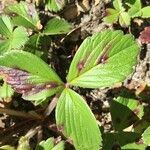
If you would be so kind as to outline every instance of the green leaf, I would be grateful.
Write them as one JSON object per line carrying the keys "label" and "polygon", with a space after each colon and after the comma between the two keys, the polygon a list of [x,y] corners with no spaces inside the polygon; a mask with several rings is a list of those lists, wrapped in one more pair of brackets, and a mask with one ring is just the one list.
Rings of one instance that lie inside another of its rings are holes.
{"label": "green leaf", "polygon": [[8,37],[12,34],[13,30],[13,25],[9,17],[4,15],[3,15],[1,16],[0,17],[0,26],[1,24],[0,30],[0,34],[6,37]]}
{"label": "green leaf", "polygon": [[43,54],[42,50],[41,52],[39,48],[40,43],[40,39],[41,35],[39,34],[35,34],[31,36],[25,45],[24,49],[22,50],[30,52],[38,56],[39,57],[41,57]]}
{"label": "green leaf", "polygon": [[96,34],[91,37],[86,38],[79,48],[74,57],[71,64],[67,78],[68,83],[75,86],[90,88],[108,87],[113,85],[119,82],[122,82],[128,75],[132,73],[133,67],[136,63],[137,59],[137,56],[139,52],[139,47],[137,43],[134,39],[132,35],[129,34],[123,35],[123,32],[118,30],[118,31],[105,30],[105,31]]}
{"label": "green leaf", "polygon": [[7,82],[9,84],[13,87],[16,92],[23,94],[23,98],[27,100],[35,100],[37,101],[43,99],[43,100],[59,91],[63,88],[63,83],[56,73],[44,62],[41,59],[34,55],[30,53],[22,51],[14,51],[16,50],[5,53],[4,55],[0,56],[0,73],[4,78]]}
{"label": "green leaf", "polygon": [[145,144],[150,145],[150,125],[144,132],[142,135],[142,138]]}
{"label": "green leaf", "polygon": [[56,18],[52,18],[54,19],[49,20],[43,32],[44,34],[49,35],[64,34],[68,32],[69,32],[72,27],[68,22],[63,19]]}
{"label": "green leaf", "polygon": [[56,0],[46,0],[47,4],[48,5],[46,5],[49,10],[52,11],[57,12],[62,9],[65,5],[66,4],[66,0],[60,0],[62,1]]}
{"label": "green leaf", "polygon": [[122,12],[119,17],[119,22],[122,27],[128,27],[130,24],[131,19],[128,13],[126,12]]}
{"label": "green leaf", "polygon": [[59,142],[56,146],[51,149],[53,150],[64,150],[64,141],[60,141],[62,142]]}
{"label": "green leaf", "polygon": [[44,140],[39,143],[36,147],[36,150],[64,150],[64,141],[59,142],[58,144],[54,145],[54,138],[48,138],[45,142]]}
{"label": "green leaf", "polygon": [[35,34],[31,36],[25,45],[23,50],[26,51],[30,52],[34,54],[39,57],[40,57],[44,60],[47,60],[48,56],[48,52],[51,42],[51,38],[48,36],[44,36],[40,34]]}
{"label": "green leaf", "polygon": [[9,40],[11,49],[18,49],[22,47],[20,46],[22,46],[26,43],[28,39],[28,35],[25,29],[26,28],[21,27],[17,27],[13,32],[13,34],[11,35]]}
{"label": "green leaf", "polygon": [[21,27],[17,27],[9,36],[10,37],[4,40],[0,41],[0,53],[3,53],[10,50],[14,49],[18,49],[22,47],[26,43],[28,39],[28,35],[25,29],[26,28]]}
{"label": "green leaf", "polygon": [[101,135],[100,131],[96,122],[96,120],[90,109],[83,98],[75,92],[70,89],[65,89],[62,93],[59,99],[56,109],[56,120],[58,127],[60,127],[66,137],[73,141],[74,147],[75,145],[76,150],[84,150],[82,149],[91,150],[99,150],[99,147],[100,149],[102,138],[101,140]]}
{"label": "green leaf", "polygon": [[30,28],[34,30],[40,30],[39,24],[40,22],[37,12],[34,5],[32,4],[30,4],[22,1],[19,3],[15,3],[14,5],[8,6],[7,10],[9,11],[7,12],[14,13],[16,14],[14,18],[13,19],[13,20],[16,25],[23,26],[27,28]]}
{"label": "green leaf", "polygon": [[[114,133],[105,133],[103,136],[103,149],[105,150],[118,149],[116,148],[123,150],[145,150],[143,149],[147,146],[143,144],[138,143],[140,144],[138,144],[136,143],[137,139],[141,138],[140,137],[140,134],[133,132],[120,132],[116,133],[116,132]],[[129,147],[129,143],[130,145],[132,147]],[[133,146],[134,144],[134,148]],[[140,149],[137,149],[138,148]]]}
{"label": "green leaf", "polygon": [[18,49],[20,48],[27,42],[28,38],[28,34],[24,27],[18,27],[14,29],[14,32],[13,29],[13,23],[12,25],[10,18],[8,16],[4,16],[4,14],[0,19],[1,26],[0,33],[1,34],[3,35],[3,40],[0,40],[0,53],[3,53],[12,49]]}
{"label": "green leaf", "polygon": [[135,143],[130,143],[125,145],[121,147],[121,150],[146,150],[147,146],[147,145],[141,143],[133,142]]}
{"label": "green leaf", "polygon": [[141,119],[144,113],[143,110],[143,106],[139,104],[139,102],[137,100],[130,98],[127,97],[128,93],[123,94],[125,95],[119,97],[116,99],[115,99],[111,102],[110,109],[112,119],[113,123],[113,127],[114,127],[116,131],[121,131],[126,128],[128,127],[140,119]]}
{"label": "green leaf", "polygon": [[9,85],[4,82],[4,83],[0,88],[0,99],[1,99],[6,102],[10,102],[11,100],[11,98],[14,92],[10,85]]}
{"label": "green leaf", "polygon": [[141,0],[134,0],[136,1],[132,4],[128,3],[127,4],[130,8],[128,11],[128,13],[132,18],[141,16],[142,15],[141,8],[142,8],[141,4]]}
{"label": "green leaf", "polygon": [[142,7],[141,13],[142,11],[142,18],[150,18],[150,6],[148,6],[143,8]]}
{"label": "green leaf", "polygon": [[123,6],[122,5],[122,0],[114,0],[113,3],[113,5],[116,10],[123,11],[125,10]]}
{"label": "green leaf", "polygon": [[113,5],[115,9],[110,8],[106,9],[106,12],[107,16],[103,18],[104,22],[109,23],[116,23],[118,20],[119,18],[119,22],[122,27],[126,26],[127,25],[131,23],[129,23],[130,19],[128,18],[130,18],[126,12],[125,11],[124,7],[122,5],[122,1],[120,0],[114,0],[113,3]]}
{"label": "green leaf", "polygon": [[48,138],[45,142],[44,140],[39,143],[36,147],[36,150],[51,150],[54,146],[54,138]]}
{"label": "green leaf", "polygon": [[120,13],[118,10],[109,8],[105,10],[107,11],[106,12],[107,15],[108,16],[104,17],[104,20],[103,18],[104,22],[109,23],[116,23],[118,20]]}

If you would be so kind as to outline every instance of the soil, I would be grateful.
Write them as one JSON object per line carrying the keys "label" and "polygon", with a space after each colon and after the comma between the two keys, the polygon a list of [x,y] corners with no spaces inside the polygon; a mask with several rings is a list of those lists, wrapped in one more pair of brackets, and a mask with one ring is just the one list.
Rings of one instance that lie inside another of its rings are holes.
{"label": "soil", "polygon": [[[139,25],[133,21],[131,27],[126,29],[122,28],[118,25],[109,25],[104,23],[102,19],[105,15],[105,8],[109,5],[108,0],[98,1],[86,0],[83,6],[83,1],[75,2],[74,0],[70,0],[63,10],[58,13],[51,13],[47,11],[44,11],[42,7],[38,7],[39,11],[42,17],[45,13],[47,17],[58,16],[63,17],[74,25],[74,29],[67,35],[60,36],[56,36],[52,37],[52,42],[51,47],[49,50],[49,56],[48,61],[56,70],[65,82],[66,68],[69,68],[69,65],[77,49],[85,38],[95,33],[100,32],[105,29],[109,28],[116,29],[122,29],[126,33],[130,32],[137,38],[139,37],[140,33],[146,26],[150,26],[150,19],[145,19],[141,25]],[[127,89],[141,94],[136,95],[137,100],[142,101],[143,105],[149,105],[149,101],[150,91],[148,86],[150,86],[150,44],[141,44],[141,50],[137,66],[134,66],[135,69],[133,74],[130,75],[122,84],[115,87],[100,89],[84,89],[76,88],[75,90],[85,98],[96,118],[104,129],[104,132],[109,132],[113,131],[112,123],[111,118],[109,107],[110,102],[116,97],[117,97],[122,89]],[[8,144],[13,145],[17,145],[18,139],[19,137],[24,135],[31,130],[38,131],[38,133],[30,141],[32,146],[34,147],[36,143],[42,139],[46,139],[51,136],[53,136],[59,139],[60,137],[66,140],[66,149],[70,150],[74,149],[68,140],[57,130],[54,117],[54,110],[50,116],[43,120],[39,120],[34,118],[25,118],[8,115],[0,115],[0,145]],[[3,107],[9,108],[23,112],[35,111],[42,114],[45,111],[46,107],[35,106],[30,102],[22,100],[20,95],[15,95],[10,103],[0,103],[0,106]],[[143,5],[150,5],[149,0],[143,0]],[[41,21],[45,22],[44,17]]]}

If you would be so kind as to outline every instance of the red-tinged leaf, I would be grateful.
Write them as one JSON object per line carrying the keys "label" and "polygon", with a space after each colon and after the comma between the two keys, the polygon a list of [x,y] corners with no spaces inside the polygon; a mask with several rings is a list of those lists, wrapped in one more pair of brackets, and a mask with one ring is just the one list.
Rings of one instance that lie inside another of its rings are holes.
{"label": "red-tinged leaf", "polygon": [[31,76],[33,75],[25,71],[19,69],[11,68],[0,66],[0,76],[2,76],[6,83],[10,85],[11,85],[12,88],[18,93],[23,94],[23,97],[25,97],[36,94],[40,92],[56,88],[59,86],[57,83],[53,82],[37,83],[39,84],[33,83],[31,83],[33,82],[29,80]]}
{"label": "red-tinged leaf", "polygon": [[150,43],[150,25],[149,27],[145,27],[144,32],[143,30],[140,34],[142,35],[139,36],[139,40],[143,43]]}
{"label": "red-tinged leaf", "polygon": [[83,87],[90,88],[96,88],[113,86],[117,83],[121,82],[131,73],[136,62],[137,56],[139,52],[139,47],[137,43],[134,39],[132,35],[126,34],[128,35],[124,35],[122,31],[116,31],[106,30],[104,31],[96,34],[91,37],[86,38],[79,48],[74,57],[70,66],[69,72],[67,78],[67,80],[70,85]]}

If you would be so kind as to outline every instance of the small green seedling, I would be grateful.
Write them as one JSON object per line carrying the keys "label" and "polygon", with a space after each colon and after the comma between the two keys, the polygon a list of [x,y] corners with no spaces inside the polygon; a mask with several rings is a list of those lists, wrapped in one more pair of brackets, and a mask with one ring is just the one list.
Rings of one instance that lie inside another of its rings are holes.
{"label": "small green seedling", "polygon": [[85,88],[100,88],[109,87],[121,82],[130,74],[132,73],[134,65],[135,65],[137,60],[137,56],[139,52],[139,47],[133,36],[129,34],[124,35],[122,31],[116,31],[107,30],[93,35],[84,40],[75,55],[71,63],[68,74],[66,79],[67,81],[65,84],[51,67],[50,67],[43,61],[35,55],[28,52],[20,51],[15,51],[17,50],[7,52],[0,56],[0,74],[3,78],[6,83],[12,87],[15,92],[22,94],[23,99],[31,101],[36,105],[38,105],[46,101],[48,97],[50,97],[55,94],[59,97],[55,113],[56,121],[58,128],[73,144],[77,150],[84,150],[82,149],[91,150],[98,150],[102,148],[102,138],[100,130],[96,120],[94,116],[86,102],[84,98],[74,91],[72,88],[74,86]]}
{"label": "small green seedling", "polygon": [[123,27],[127,27],[130,26],[131,22],[131,19],[137,17],[145,18],[149,18],[150,16],[150,6],[147,6],[142,8],[141,0],[136,0],[130,1],[126,0],[125,2],[121,0],[114,0],[113,3],[113,7],[115,8],[107,8],[106,11],[106,16],[103,20],[107,23],[113,24],[111,23],[117,23],[119,20],[119,24]]}

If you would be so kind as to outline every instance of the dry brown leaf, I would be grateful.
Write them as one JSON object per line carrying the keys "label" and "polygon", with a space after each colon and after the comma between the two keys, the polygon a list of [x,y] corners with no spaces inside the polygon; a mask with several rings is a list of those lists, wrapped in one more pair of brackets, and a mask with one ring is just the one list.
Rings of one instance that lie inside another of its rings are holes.
{"label": "dry brown leaf", "polygon": [[147,43],[145,44],[150,43],[150,25],[149,27],[145,27],[144,29],[145,30],[141,32],[139,38],[139,40],[143,43]]}
{"label": "dry brown leaf", "polygon": [[65,8],[67,9],[64,9],[63,14],[64,18],[67,20],[71,20],[77,17],[78,15],[78,10],[76,5],[70,5]]}

